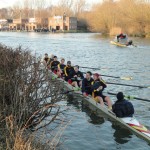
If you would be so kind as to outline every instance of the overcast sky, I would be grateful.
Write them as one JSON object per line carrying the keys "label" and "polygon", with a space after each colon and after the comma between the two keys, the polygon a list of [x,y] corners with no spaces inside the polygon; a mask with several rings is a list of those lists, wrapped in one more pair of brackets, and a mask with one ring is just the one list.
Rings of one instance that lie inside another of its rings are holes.
{"label": "overcast sky", "polygon": [[[16,1],[19,1],[17,0],[0,0],[0,8],[2,8],[12,6],[14,5]],[[103,0],[86,0],[88,4],[91,4],[96,3],[101,1]],[[54,4],[58,4],[56,3],[60,0],[52,0],[53,5]]]}

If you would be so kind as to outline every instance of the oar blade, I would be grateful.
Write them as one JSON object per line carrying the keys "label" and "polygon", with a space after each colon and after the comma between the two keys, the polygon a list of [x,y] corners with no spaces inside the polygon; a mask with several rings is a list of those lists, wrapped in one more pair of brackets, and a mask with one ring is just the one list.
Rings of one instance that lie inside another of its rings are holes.
{"label": "oar blade", "polygon": [[127,80],[128,81],[133,79],[134,78],[129,76],[127,77],[120,77],[120,79],[125,80]]}

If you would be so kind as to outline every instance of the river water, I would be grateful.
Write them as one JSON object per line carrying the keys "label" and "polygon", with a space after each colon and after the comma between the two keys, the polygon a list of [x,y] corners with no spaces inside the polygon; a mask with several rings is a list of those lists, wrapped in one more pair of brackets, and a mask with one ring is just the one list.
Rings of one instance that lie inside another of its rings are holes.
{"label": "river water", "polygon": [[[146,39],[134,38],[133,40],[138,47],[126,48],[120,48],[110,44],[110,38],[101,37],[100,34],[89,33],[83,34],[60,34],[38,33],[0,32],[0,43],[7,45],[7,46],[16,47],[20,45],[24,48],[29,48],[34,54],[39,55],[44,55],[44,53],[53,54],[57,55],[59,58],[62,57],[66,58],[66,60],[71,60],[73,64],[77,64],[81,66],[100,68],[102,70],[90,70],[96,72],[107,75],[118,76],[122,77],[131,76],[134,78],[129,81],[118,79],[103,77],[104,80],[117,83],[121,83],[138,85],[145,86],[150,86],[150,39]],[[74,118],[68,126],[64,132],[62,138],[64,142],[61,146],[61,149],[76,150],[117,150],[115,149],[124,150],[128,149],[137,150],[149,150],[150,146],[144,141],[138,138],[134,135],[130,133],[126,130],[124,130],[119,127],[114,125],[109,121],[102,117],[97,117],[93,114],[87,109],[83,109],[81,103],[67,102],[67,106],[71,108],[67,113]],[[109,84],[106,91],[110,91],[115,93],[119,91],[123,91],[125,95],[130,95],[142,98],[150,99],[150,89],[146,88],[141,89],[137,88],[114,85]],[[137,100],[133,100],[132,102],[135,108],[135,115],[139,121],[146,125],[150,130],[150,105],[148,102],[144,102]],[[112,100],[115,100],[115,97],[110,96]],[[82,69],[82,71],[88,71],[86,70]]]}

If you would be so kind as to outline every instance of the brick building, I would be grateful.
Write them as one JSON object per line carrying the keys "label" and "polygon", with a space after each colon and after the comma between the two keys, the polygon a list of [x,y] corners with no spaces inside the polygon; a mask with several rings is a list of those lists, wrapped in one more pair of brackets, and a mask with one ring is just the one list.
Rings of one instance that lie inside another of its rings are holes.
{"label": "brick building", "polygon": [[70,30],[77,30],[77,18],[75,17],[71,17],[57,16],[53,16],[55,17],[48,18],[48,26],[49,30],[53,30],[51,29],[63,31],[65,30],[69,31]]}

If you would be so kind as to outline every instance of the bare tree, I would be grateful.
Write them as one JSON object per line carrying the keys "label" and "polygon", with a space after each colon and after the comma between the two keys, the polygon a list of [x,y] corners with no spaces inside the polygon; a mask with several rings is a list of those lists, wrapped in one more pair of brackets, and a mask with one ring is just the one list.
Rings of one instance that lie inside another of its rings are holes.
{"label": "bare tree", "polygon": [[40,62],[35,57],[31,55],[29,51],[22,51],[20,47],[15,50],[4,46],[0,45],[0,64],[1,68],[0,73],[0,91],[1,89],[0,98],[0,133],[1,135],[0,140],[3,141],[3,147],[10,147],[7,149],[12,149],[16,143],[18,136],[16,135],[22,136],[26,132],[30,130],[34,133],[40,129],[42,129],[47,126],[55,122],[55,126],[49,130],[51,131],[55,128],[60,125],[62,121],[64,121],[63,113],[66,109],[62,108],[58,103],[66,98],[62,93],[63,88],[62,84],[59,83],[60,81],[53,79],[49,72],[46,68],[42,67]]}
{"label": "bare tree", "polygon": [[86,6],[87,5],[85,0],[76,0],[74,3],[73,11],[74,11],[76,17],[77,17],[85,10]]}

